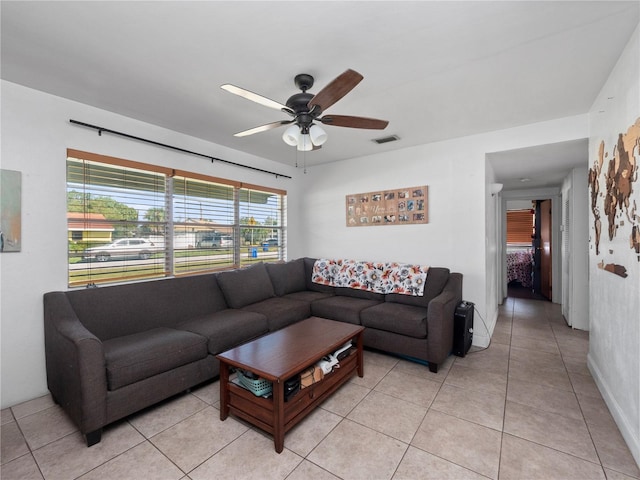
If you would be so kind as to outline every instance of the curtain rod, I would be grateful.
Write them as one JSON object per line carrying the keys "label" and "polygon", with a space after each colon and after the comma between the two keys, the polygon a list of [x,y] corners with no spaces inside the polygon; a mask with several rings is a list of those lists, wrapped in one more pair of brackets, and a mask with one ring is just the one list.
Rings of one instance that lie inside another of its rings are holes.
{"label": "curtain rod", "polygon": [[210,159],[212,163],[216,161],[239,167],[273,175],[277,178],[280,177],[291,179],[293,177],[290,176],[238,163],[218,158],[208,155],[188,150],[178,147],[139,137],[102,127],[70,119],[70,123],[90,128],[97,130],[99,135],[101,136],[103,132],[109,133],[134,140],[140,141],[161,147],[170,149],[192,155]]}

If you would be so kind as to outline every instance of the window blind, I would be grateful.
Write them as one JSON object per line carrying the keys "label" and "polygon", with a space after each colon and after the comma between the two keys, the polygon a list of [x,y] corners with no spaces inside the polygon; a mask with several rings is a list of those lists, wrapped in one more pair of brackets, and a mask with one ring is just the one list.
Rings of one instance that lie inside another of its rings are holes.
{"label": "window blind", "polygon": [[507,244],[522,244],[531,245],[534,225],[534,216],[531,210],[515,210],[507,211]]}
{"label": "window blind", "polygon": [[284,223],[286,191],[251,185],[244,185],[240,182],[69,149],[67,153],[67,202],[69,285],[74,286],[197,273],[221,269],[236,268],[245,263],[260,261],[278,261],[284,259],[285,231]]}

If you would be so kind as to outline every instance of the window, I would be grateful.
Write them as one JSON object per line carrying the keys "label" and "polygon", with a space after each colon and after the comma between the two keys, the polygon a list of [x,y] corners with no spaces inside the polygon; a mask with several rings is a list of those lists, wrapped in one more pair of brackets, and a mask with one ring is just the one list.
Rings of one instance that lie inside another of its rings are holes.
{"label": "window", "polygon": [[[189,274],[232,268],[258,261],[277,261],[284,258],[286,192],[208,176],[72,150],[68,150],[67,165],[67,213],[69,237],[69,271],[68,284],[72,286]],[[276,244],[268,242],[274,238],[282,240]]]}
{"label": "window", "polygon": [[507,245],[531,245],[534,226],[534,216],[532,210],[528,209],[526,210],[515,210],[507,211]]}

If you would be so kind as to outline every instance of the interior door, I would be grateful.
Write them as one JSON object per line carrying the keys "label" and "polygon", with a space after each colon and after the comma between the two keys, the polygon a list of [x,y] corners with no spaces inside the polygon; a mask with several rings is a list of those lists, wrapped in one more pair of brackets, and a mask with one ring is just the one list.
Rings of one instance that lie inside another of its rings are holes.
{"label": "interior door", "polygon": [[540,293],[548,299],[552,299],[552,256],[551,247],[552,237],[551,233],[552,219],[552,201],[549,199],[540,202],[540,244],[538,248],[540,249]]}

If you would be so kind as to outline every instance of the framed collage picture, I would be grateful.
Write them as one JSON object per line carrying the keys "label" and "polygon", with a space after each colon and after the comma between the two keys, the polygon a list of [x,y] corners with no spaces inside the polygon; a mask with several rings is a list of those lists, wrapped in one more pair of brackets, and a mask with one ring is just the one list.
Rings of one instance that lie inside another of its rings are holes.
{"label": "framed collage picture", "polygon": [[391,190],[377,191],[365,193],[351,194],[346,196],[346,223],[347,227],[368,226],[422,224],[428,223],[428,190],[426,185],[416,187],[402,188]]}

